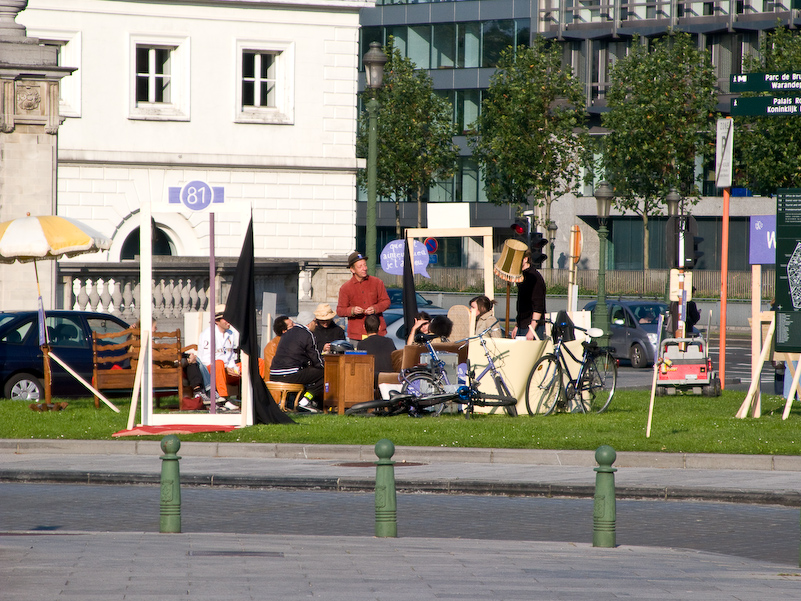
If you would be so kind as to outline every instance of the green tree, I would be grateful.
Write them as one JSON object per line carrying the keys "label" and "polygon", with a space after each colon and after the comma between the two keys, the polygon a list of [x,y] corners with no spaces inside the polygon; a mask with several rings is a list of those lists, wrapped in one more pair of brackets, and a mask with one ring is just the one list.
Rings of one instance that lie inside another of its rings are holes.
{"label": "green tree", "polygon": [[[422,206],[424,194],[435,181],[452,176],[458,159],[458,149],[453,142],[455,131],[452,107],[448,101],[434,93],[432,80],[425,72],[416,70],[414,62],[402,56],[399,50],[393,47],[391,41],[385,49],[389,59],[385,66],[384,85],[378,91],[367,90],[361,94],[365,102],[373,93],[380,104],[377,114],[377,195],[394,199],[396,211],[396,235],[401,238],[399,202],[412,198],[418,202],[418,227],[422,227]],[[357,156],[366,157],[368,149],[368,115],[363,111],[359,120],[357,143]],[[367,184],[366,169],[358,174],[359,185],[366,190]]]}
{"label": "green tree", "polygon": [[672,187],[693,205],[700,197],[700,175],[696,176],[696,161],[699,157],[704,160],[714,151],[716,92],[716,79],[708,54],[698,48],[689,34],[672,32],[646,46],[637,35],[633,38],[629,54],[615,64],[610,77],[610,88],[607,94],[608,112],[602,115],[602,124],[611,131],[604,137],[601,161],[603,176],[614,187],[616,207],[624,211],[631,211],[641,216],[644,230],[644,268],[649,269],[649,216],[663,214],[662,202]]}
{"label": "green tree", "polygon": [[[798,117],[786,116],[766,116],[762,117],[736,117],[734,145],[737,162],[737,179],[755,193],[765,195],[774,194],[777,188],[801,188],[801,121]],[[762,40],[759,57],[747,57],[744,62],[744,72],[784,72],[801,71],[801,36],[798,31],[792,31],[785,27],[779,27]],[[784,94],[774,93],[778,97]]]}
{"label": "green tree", "polygon": [[545,206],[544,226],[550,221],[550,206],[555,199],[575,189],[580,182],[581,167],[586,164],[588,142],[585,125],[584,91],[581,82],[574,77],[570,68],[562,65],[560,46],[537,36],[531,46],[510,47],[502,52],[482,104],[480,115],[474,125],[477,131],[468,142],[483,173],[486,193],[489,200],[498,204],[512,203],[522,206]]}

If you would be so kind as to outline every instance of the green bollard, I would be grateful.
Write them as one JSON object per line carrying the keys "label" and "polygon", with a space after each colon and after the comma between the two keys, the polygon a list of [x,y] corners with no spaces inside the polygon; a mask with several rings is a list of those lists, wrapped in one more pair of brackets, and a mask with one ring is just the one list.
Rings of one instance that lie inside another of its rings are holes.
{"label": "green bollard", "polygon": [[616,547],[616,510],[614,472],[618,471],[612,465],[616,459],[616,452],[610,445],[603,445],[596,450],[595,458],[599,466],[593,470],[597,472],[594,501],[593,524],[593,547]]}
{"label": "green bollard", "polygon": [[397,537],[397,508],[394,469],[395,462],[391,460],[395,450],[394,444],[389,439],[382,439],[375,444],[375,452],[379,459],[376,463],[375,508],[375,536],[380,537]]}
{"label": "green bollard", "polygon": [[166,435],[161,442],[161,449],[165,454],[160,458],[162,462],[160,504],[160,533],[181,533],[181,504],[179,462],[180,457],[176,454],[181,445],[179,438],[175,435]]}

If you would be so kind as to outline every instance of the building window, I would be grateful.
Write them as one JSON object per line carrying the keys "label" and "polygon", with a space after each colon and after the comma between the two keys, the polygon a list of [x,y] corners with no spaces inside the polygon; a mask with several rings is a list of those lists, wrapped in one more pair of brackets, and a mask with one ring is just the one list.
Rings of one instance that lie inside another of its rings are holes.
{"label": "building window", "polygon": [[138,107],[146,104],[165,103],[171,103],[171,56],[175,49],[167,47],[157,47],[138,45],[136,49],[136,102]]}
{"label": "building window", "polygon": [[251,51],[244,51],[242,59],[242,110],[249,108],[276,108],[276,74],[277,66],[275,53]]}
{"label": "building window", "polygon": [[81,61],[81,32],[68,32],[28,28],[28,35],[39,39],[42,45],[57,48],[57,66],[62,67],[71,67],[76,69],[73,73],[62,78],[59,83],[59,115],[67,117],[81,117],[81,78],[82,74]]}
{"label": "building window", "polygon": [[242,123],[293,124],[294,119],[294,45],[241,41],[238,44],[238,82],[235,121]]}
{"label": "building window", "polygon": [[129,119],[188,121],[190,116],[189,103],[190,96],[189,39],[165,36],[131,36],[131,61],[132,83],[129,114]]}

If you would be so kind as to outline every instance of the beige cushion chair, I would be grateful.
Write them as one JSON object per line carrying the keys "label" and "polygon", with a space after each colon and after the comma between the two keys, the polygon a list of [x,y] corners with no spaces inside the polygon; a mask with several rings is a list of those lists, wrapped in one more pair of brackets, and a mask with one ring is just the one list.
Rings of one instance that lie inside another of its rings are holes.
{"label": "beige cushion chair", "polygon": [[468,306],[460,305],[453,305],[448,311],[447,316],[453,323],[453,327],[451,335],[449,339],[454,341],[466,339],[470,334],[470,328],[471,312]]}
{"label": "beige cushion chair", "polygon": [[272,381],[266,381],[265,383],[273,398],[278,404],[282,411],[287,411],[286,404],[289,393],[295,393],[296,395],[295,403],[297,407],[297,403],[298,397],[303,393],[305,388],[303,384]]}

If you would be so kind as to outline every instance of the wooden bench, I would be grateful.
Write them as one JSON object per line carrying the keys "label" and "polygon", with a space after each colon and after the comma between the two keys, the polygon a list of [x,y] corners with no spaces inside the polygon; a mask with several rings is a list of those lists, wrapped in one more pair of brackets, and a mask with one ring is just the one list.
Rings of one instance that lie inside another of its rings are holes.
{"label": "wooden bench", "polygon": [[[133,390],[136,371],[141,345],[141,333],[139,328],[133,327],[123,331],[106,334],[93,333],[92,340],[93,364],[93,384],[99,391],[108,390]],[[152,357],[153,367],[151,371],[154,390],[177,393],[179,399],[183,398],[184,378],[181,363],[182,352],[181,341],[181,329],[170,332],[153,332]],[[122,342],[107,342],[108,339],[120,340],[123,337]],[[99,408],[99,398],[95,397],[95,406]]]}

